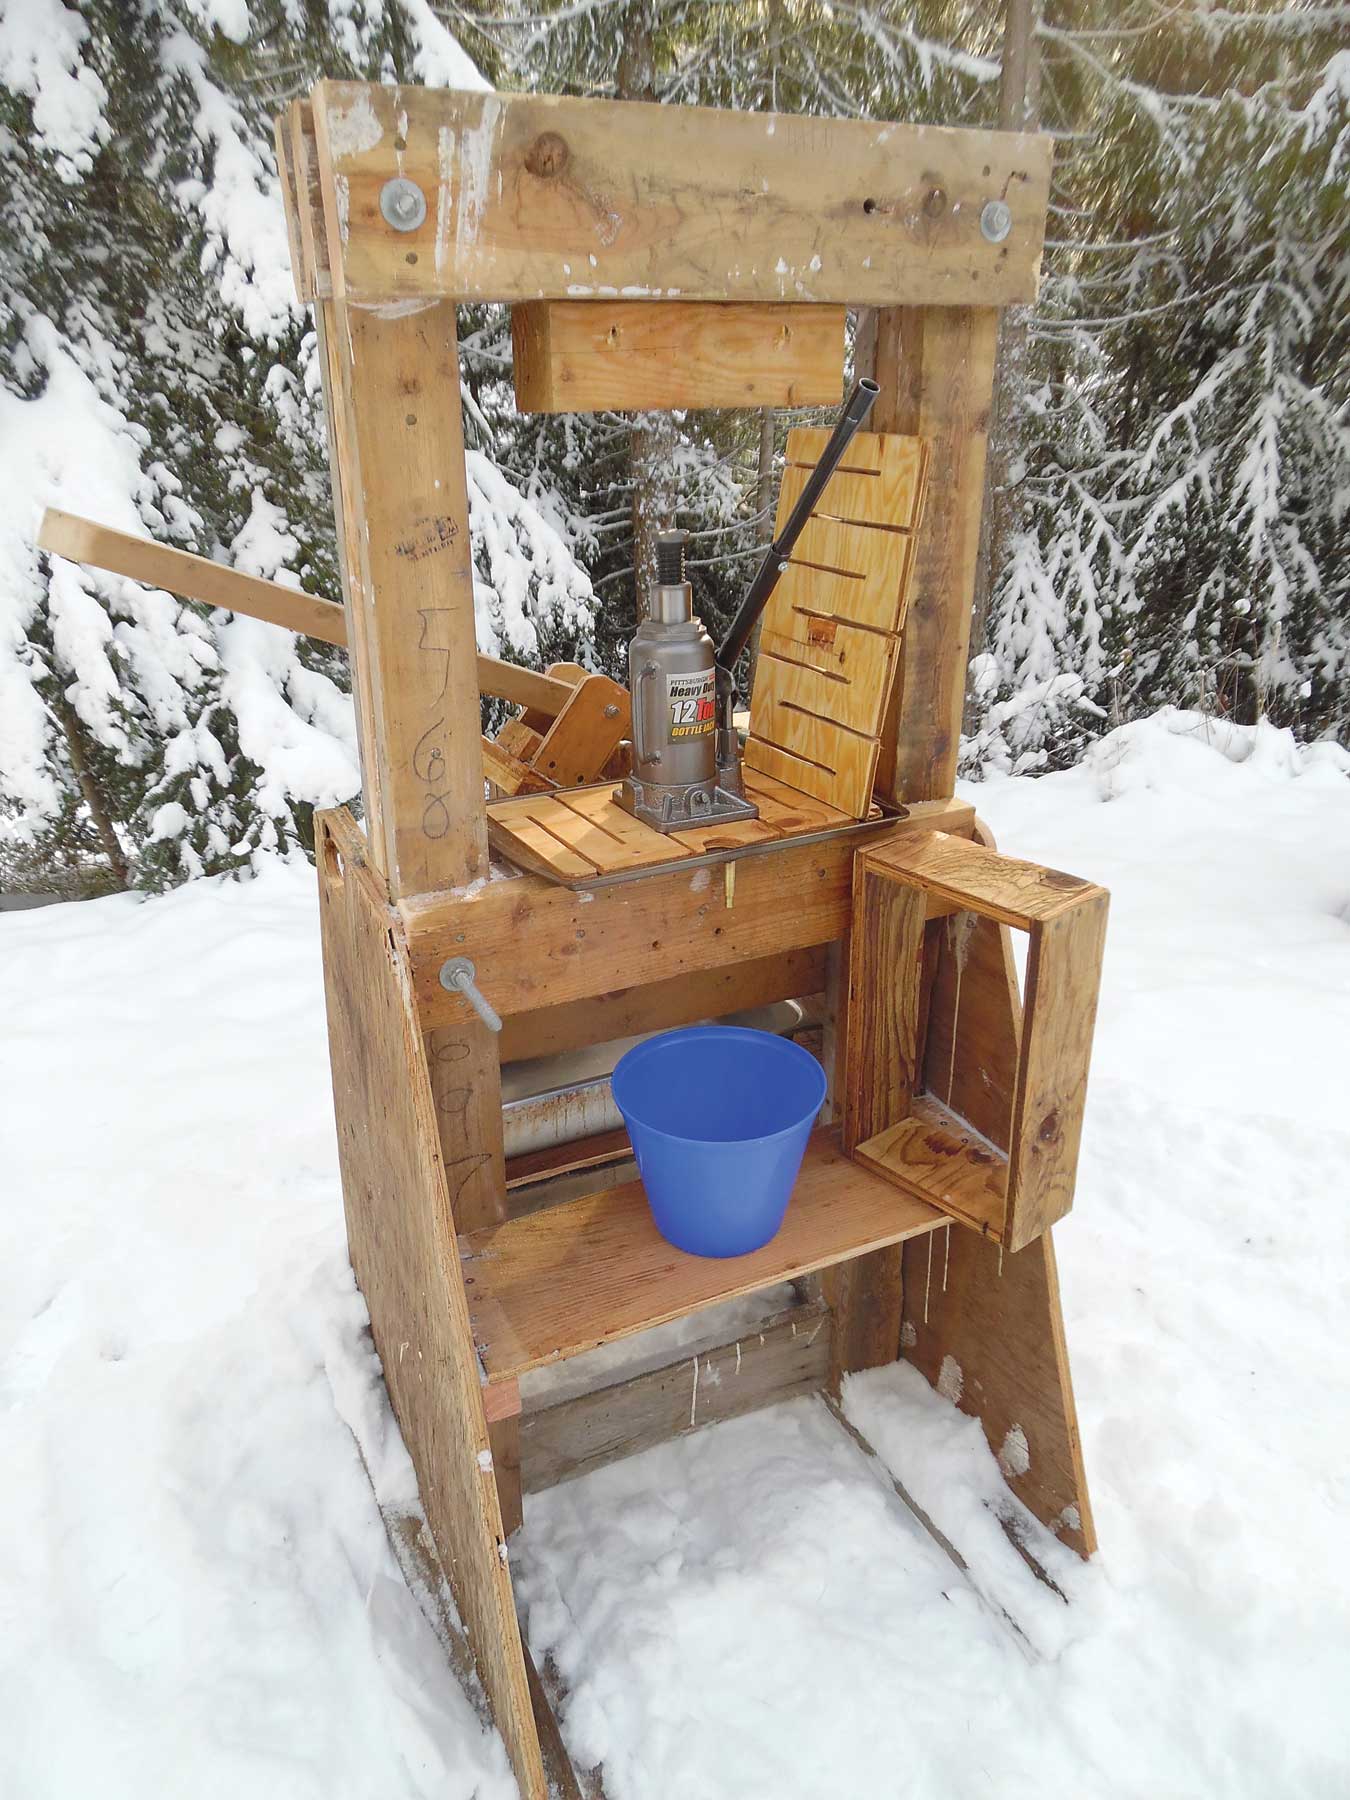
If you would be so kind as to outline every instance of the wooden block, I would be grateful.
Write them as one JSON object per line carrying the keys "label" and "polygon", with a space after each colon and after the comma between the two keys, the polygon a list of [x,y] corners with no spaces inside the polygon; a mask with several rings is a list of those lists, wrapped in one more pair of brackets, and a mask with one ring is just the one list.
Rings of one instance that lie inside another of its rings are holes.
{"label": "wooden block", "polygon": [[[829,803],[854,818],[864,818],[870,805],[877,754],[877,742],[806,715],[794,715],[786,726],[781,710],[770,714],[762,729],[768,735],[753,735],[745,744],[744,761],[746,769],[765,774]],[[778,735],[793,742],[793,748],[772,739]]]}
{"label": "wooden block", "polygon": [[[774,851],[739,863],[733,905],[727,907],[720,882],[700,879],[707,871],[658,871],[640,880],[583,894],[530,875],[483,884],[463,893],[413,897],[401,905],[413,958],[419,1013],[425,1027],[470,1016],[466,1000],[441,988],[438,972],[447,956],[465,954],[476,962],[479,986],[503,1017],[607,994],[617,989],[677,977],[692,969],[714,970],[795,949],[830,943],[847,933],[851,914],[853,839],[842,837]],[[915,810],[912,818],[878,830],[876,843],[887,842],[891,832],[931,829],[935,821],[952,829],[973,828],[973,807],[954,800]],[[343,821],[357,844],[365,842],[360,831],[341,810],[328,817]],[[537,803],[517,800],[503,803],[494,812]]]}
{"label": "wooden block", "polygon": [[442,1162],[431,1087],[398,918],[362,857],[346,854],[321,813],[316,829],[329,1031],[344,1199],[353,1264],[367,1303],[393,1406],[418,1475],[419,1489],[490,1704],[523,1794],[543,1800],[546,1790],[527,1687],[475,1350],[456,1253],[455,1220]]}
{"label": "wooden block", "polygon": [[512,318],[515,401],[520,411],[549,413],[686,408],[837,405],[843,388],[845,309],[841,307],[596,300],[565,302],[538,301],[514,306]]}
{"label": "wooden block", "polygon": [[827,1377],[831,1334],[829,1310],[817,1302],[796,1307],[746,1332],[740,1339],[690,1352],[664,1366],[606,1385],[591,1393],[528,1411],[521,1421],[522,1478],[525,1493],[538,1492],[704,1426],[819,1389]]}
{"label": "wooden block", "polygon": [[528,764],[507,753],[499,741],[483,736],[481,746],[483,778],[502,795],[513,796],[521,793],[546,792],[553,786],[548,779]]}
{"label": "wooden block", "polygon": [[541,744],[534,765],[558,786],[569,787],[597,780],[621,739],[631,732],[631,705],[627,690],[603,675],[588,675],[570,689]]}
{"label": "wooden block", "polygon": [[495,740],[500,750],[520,761],[531,762],[542,741],[542,735],[526,726],[520,718],[511,718],[500,727]]}
{"label": "wooden block", "polygon": [[658,1234],[639,1181],[468,1235],[460,1243],[474,1333],[491,1381],[505,1379],[773,1283],[801,1275],[856,1254],[938,1228],[945,1216],[862,1170],[842,1154],[832,1133],[824,1129],[813,1135],[782,1228],[769,1245],[742,1257],[722,1259],[685,1256]]}
{"label": "wooden block", "polygon": [[[514,301],[608,299],[856,304],[960,304],[977,294],[988,306],[1035,299],[1049,178],[1050,139],[1020,134],[538,96],[322,82],[313,97],[331,245],[341,248],[340,290],[353,300],[380,301],[417,294]],[[380,190],[395,171],[418,184],[427,200],[426,220],[414,231],[395,232],[379,213]],[[980,232],[980,210],[993,197],[1007,201],[1013,228],[1001,244],[990,244]]]}

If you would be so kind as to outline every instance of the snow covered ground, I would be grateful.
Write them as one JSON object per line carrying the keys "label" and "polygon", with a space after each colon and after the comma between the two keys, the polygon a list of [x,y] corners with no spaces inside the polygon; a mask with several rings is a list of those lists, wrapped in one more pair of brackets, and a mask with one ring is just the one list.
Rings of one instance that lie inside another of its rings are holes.
{"label": "snow covered ground", "polygon": [[[803,1401],[705,1432],[532,1500],[512,1553],[534,1650],[553,1653],[572,1691],[565,1726],[578,1764],[603,1761],[609,1800],[827,1800],[837,1796],[1343,1796],[1350,1791],[1350,1579],[1347,1575],[1350,1245],[1346,1055],[1350,1039],[1350,757],[1162,718],[1118,732],[1071,774],[986,785],[977,801],[1006,849],[1101,879],[1113,889],[1112,922],[1077,1209],[1056,1235],[1084,1447],[1103,1550],[1091,1567],[1043,1545],[1068,1607],[1016,1560],[982,1502],[999,1479],[977,1430],[901,1367],[853,1383],[849,1411],[972,1565],[962,1579],[818,1404]],[[410,1500],[410,1469],[389,1417],[345,1257],[328,1088],[312,872],[278,865],[247,886],[201,883],[146,904],[127,898],[0,917],[0,1405],[0,1789],[6,1796],[501,1797],[514,1792],[499,1742],[479,1725],[399,1573],[378,1512]]]}

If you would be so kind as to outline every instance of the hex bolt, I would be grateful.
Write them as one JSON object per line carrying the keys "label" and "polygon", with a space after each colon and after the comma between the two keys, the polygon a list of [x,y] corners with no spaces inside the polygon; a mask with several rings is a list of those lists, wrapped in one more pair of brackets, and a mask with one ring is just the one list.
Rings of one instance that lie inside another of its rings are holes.
{"label": "hex bolt", "polygon": [[385,183],[380,192],[380,210],[385,221],[396,230],[403,232],[415,231],[427,217],[427,205],[424,193],[416,183],[404,177],[395,177]]}
{"label": "hex bolt", "polygon": [[460,993],[468,1001],[484,1024],[495,1033],[501,1033],[503,1021],[478,988],[475,981],[476,969],[471,959],[461,956],[447,959],[440,969],[439,982],[447,991]]}
{"label": "hex bolt", "polygon": [[1002,243],[1008,236],[1012,227],[1012,213],[1008,205],[1003,200],[991,199],[985,203],[980,216],[980,228],[983,236],[991,244]]}

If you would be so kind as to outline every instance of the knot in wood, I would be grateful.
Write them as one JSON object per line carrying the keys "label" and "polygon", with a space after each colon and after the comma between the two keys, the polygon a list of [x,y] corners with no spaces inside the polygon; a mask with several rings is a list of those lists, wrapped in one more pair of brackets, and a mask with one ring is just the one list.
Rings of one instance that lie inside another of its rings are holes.
{"label": "knot in wood", "polygon": [[1057,1109],[1052,1109],[1042,1120],[1037,1134],[1040,1142],[1047,1144],[1053,1142],[1058,1138],[1060,1130],[1060,1121]]}
{"label": "knot in wood", "polygon": [[928,192],[922,204],[923,215],[930,221],[935,221],[946,212],[948,203],[945,190],[940,186],[934,186]]}
{"label": "knot in wood", "polygon": [[532,174],[541,179],[553,178],[560,174],[569,160],[570,152],[567,142],[560,134],[551,131],[543,133],[533,142],[525,156],[525,168]]}

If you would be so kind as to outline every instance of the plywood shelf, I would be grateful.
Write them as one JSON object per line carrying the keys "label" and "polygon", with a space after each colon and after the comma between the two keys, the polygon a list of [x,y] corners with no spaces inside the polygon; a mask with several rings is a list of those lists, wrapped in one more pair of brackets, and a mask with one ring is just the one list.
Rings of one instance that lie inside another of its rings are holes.
{"label": "plywood shelf", "polygon": [[656,1231],[639,1181],[463,1236],[459,1240],[473,1332],[491,1383],[509,1381],[527,1370],[570,1356],[731,1298],[936,1229],[947,1223],[947,1215],[856,1164],[843,1154],[832,1130],[814,1133],[782,1229],[766,1247],[747,1256],[723,1260],[689,1257],[670,1246]]}

